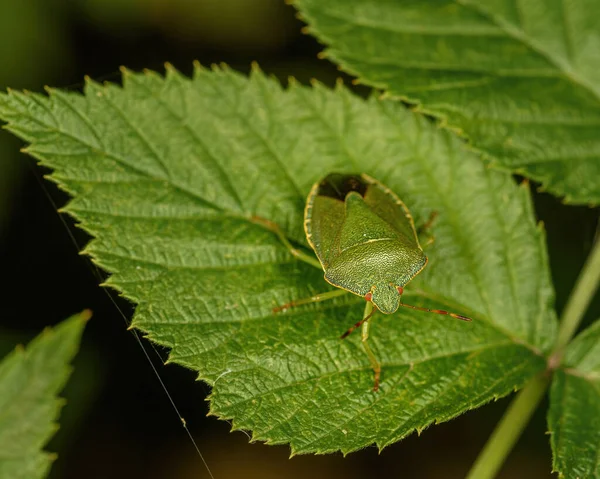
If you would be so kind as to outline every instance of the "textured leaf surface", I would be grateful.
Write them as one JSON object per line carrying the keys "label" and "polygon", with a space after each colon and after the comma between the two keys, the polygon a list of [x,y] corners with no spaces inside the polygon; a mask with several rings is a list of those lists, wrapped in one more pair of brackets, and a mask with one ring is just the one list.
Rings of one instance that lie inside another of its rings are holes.
{"label": "textured leaf surface", "polygon": [[559,472],[560,477],[585,479],[592,478],[600,478],[600,320],[582,333],[568,346],[562,368],[556,371],[551,389],[551,400],[548,418],[553,454],[553,469]]}
{"label": "textured leaf surface", "polygon": [[41,450],[55,432],[58,426],[55,422],[58,418],[63,401],[57,396],[64,386],[70,374],[69,364],[79,349],[79,341],[86,321],[91,314],[87,310],[66,320],[55,328],[46,330],[33,340],[26,348],[18,347],[0,362],[0,479],[29,479],[45,477],[55,456]]}
{"label": "textured leaf surface", "polygon": [[[33,144],[27,150],[56,171],[52,177],[75,196],[68,208],[95,237],[86,250],[112,274],[109,282],[138,304],[133,323],[155,341],[172,348],[170,360],[198,371],[201,378],[212,384],[211,413],[233,419],[234,427],[252,430],[255,438],[273,443],[291,443],[294,452],[350,451],[374,443],[385,446],[433,422],[445,420],[513,390],[544,367],[543,353],[554,342],[555,322],[543,234],[534,223],[527,186],[517,187],[509,175],[488,169],[452,135],[391,101],[361,100],[341,87],[333,91],[318,85],[308,88],[293,85],[287,90],[257,71],[249,79],[232,72],[197,70],[192,81],[169,69],[165,79],[155,74],[124,74],[124,88],[88,83],[84,96],[53,91],[49,97],[14,93],[0,98],[0,115],[9,121],[10,129]],[[365,172],[385,183],[407,203],[418,223],[437,210],[429,267],[407,288],[405,302],[457,310],[475,318],[471,324],[408,310],[374,318],[370,343],[383,364],[381,391],[372,393],[373,374],[357,333],[342,341],[338,337],[363,314],[364,300],[352,295],[275,314],[272,307],[330,289],[319,270],[293,258],[274,234],[252,220],[255,215],[276,222],[299,247],[308,248],[302,226],[304,201],[312,184],[331,171]]]}
{"label": "textured leaf surface", "polygon": [[571,202],[600,203],[600,4],[597,0],[549,1],[527,0],[523,1],[501,0],[483,2],[467,0],[442,0],[433,2],[384,0],[295,0],[296,4],[309,24],[309,30],[328,46],[327,55],[364,83],[384,89],[393,95],[421,103],[423,109],[446,118],[448,123],[464,131],[476,147],[490,154],[497,164],[540,181],[545,188]]}

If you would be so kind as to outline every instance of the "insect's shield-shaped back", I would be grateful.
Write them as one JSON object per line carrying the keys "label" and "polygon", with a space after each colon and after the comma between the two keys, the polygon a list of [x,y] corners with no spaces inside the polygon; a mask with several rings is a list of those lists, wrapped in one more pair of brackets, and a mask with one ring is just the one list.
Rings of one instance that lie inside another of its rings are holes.
{"label": "insect's shield-shaped back", "polygon": [[347,175],[332,173],[316,184],[309,195],[305,215],[306,236],[323,265],[326,280],[332,284],[362,296],[372,291],[374,304],[384,313],[391,313],[397,310],[400,300],[397,288],[404,286],[425,267],[427,260],[419,244],[413,221],[408,209],[398,197],[379,182],[366,175]]}

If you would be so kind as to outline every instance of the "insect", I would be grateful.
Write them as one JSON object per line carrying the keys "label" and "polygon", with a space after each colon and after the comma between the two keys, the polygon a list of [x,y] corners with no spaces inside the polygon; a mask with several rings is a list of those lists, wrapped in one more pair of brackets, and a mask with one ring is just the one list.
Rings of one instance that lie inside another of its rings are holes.
{"label": "insect", "polygon": [[367,341],[369,333],[369,320],[377,310],[385,314],[392,314],[401,306],[417,310],[446,315],[466,321],[470,318],[443,310],[423,308],[402,303],[401,299],[405,285],[424,269],[428,260],[420,244],[413,219],[407,207],[392,191],[376,180],[365,174],[349,174],[331,173],[312,187],[307,199],[304,218],[304,227],[307,239],[319,261],[292,246],[276,224],[266,220],[259,221],[274,231],[297,258],[323,269],[325,280],[339,289],[288,303],[273,309],[275,313],[298,305],[327,300],[349,292],[364,297],[367,303],[362,318],[341,336],[342,340],[362,325],[362,344],[368,356],[375,375],[373,391],[379,390],[381,366]]}

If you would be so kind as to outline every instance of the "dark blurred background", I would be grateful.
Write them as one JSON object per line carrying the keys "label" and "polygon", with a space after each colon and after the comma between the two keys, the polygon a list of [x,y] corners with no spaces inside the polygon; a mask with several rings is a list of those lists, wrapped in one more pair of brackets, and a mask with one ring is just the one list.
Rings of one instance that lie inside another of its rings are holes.
{"label": "dark blurred background", "polygon": [[[17,152],[22,144],[6,132],[0,132],[0,266],[4,282],[0,307],[0,352],[2,356],[18,342],[25,342],[41,330],[87,307],[95,312],[87,328],[71,380],[65,392],[68,402],[61,415],[61,429],[47,448],[60,454],[52,470],[52,478],[204,478],[209,477],[138,343],[106,292],[99,288],[98,273],[86,258],[78,255],[71,233],[80,247],[89,239],[67,218],[60,219],[53,205],[62,206],[68,198],[53,185],[41,179],[46,172],[35,166],[33,160]],[[166,60],[185,73],[191,72],[193,59],[202,63],[225,62],[234,68],[247,73],[251,61],[257,61],[263,70],[285,81],[290,75],[305,83],[313,77],[331,85],[341,74],[334,65],[317,59],[321,46],[312,38],[302,34],[293,8],[278,0],[0,0],[0,87],[41,91],[44,84],[79,91],[85,74],[97,80],[119,82],[118,66],[162,71]],[[241,478],[363,478],[394,477],[452,479],[464,476],[510,400],[504,399],[413,436],[378,453],[373,447],[349,455],[301,456],[289,459],[289,447],[252,444],[243,432],[230,433],[229,423],[205,416],[209,387],[195,380],[195,374],[176,366],[162,366],[167,351],[154,349],[143,342],[216,479]],[[535,193],[537,217],[546,223],[551,264],[559,313],[591,247],[598,217],[597,210],[563,205],[550,195]],[[543,404],[505,465],[500,478],[550,478],[550,456]],[[597,297],[586,318],[586,324],[600,315],[600,301]],[[134,309],[126,302],[114,297],[128,318]]]}

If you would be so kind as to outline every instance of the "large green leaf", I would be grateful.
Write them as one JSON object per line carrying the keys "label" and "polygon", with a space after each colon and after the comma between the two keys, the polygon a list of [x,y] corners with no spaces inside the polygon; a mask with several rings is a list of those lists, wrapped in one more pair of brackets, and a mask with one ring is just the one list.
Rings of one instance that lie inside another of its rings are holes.
{"label": "large green leaf", "polygon": [[[170,360],[193,369],[212,386],[211,413],[233,420],[234,427],[252,430],[255,438],[273,443],[291,443],[294,452],[351,451],[375,442],[383,447],[435,421],[443,421],[513,390],[545,366],[544,355],[555,337],[555,321],[543,233],[534,223],[527,185],[517,187],[509,175],[489,169],[453,135],[391,101],[360,100],[340,85],[334,92],[316,83],[311,89],[292,84],[288,91],[256,70],[249,79],[227,70],[207,71],[198,67],[192,81],[169,69],[165,80],[156,74],[124,74],[124,88],[87,83],[85,95],[52,91],[49,96],[13,93],[0,97],[0,114],[16,134],[33,143],[27,150],[56,172],[51,176],[75,197],[67,208],[95,238],[85,250],[112,275],[108,283],[138,304],[133,323],[153,340],[171,348]],[[272,307],[330,289],[319,270],[295,259],[274,235],[255,220],[256,216],[277,222],[292,241],[307,249],[303,228],[303,205],[312,184],[330,171],[365,172],[384,182],[404,199],[419,222],[438,211],[429,266],[407,290],[406,302],[455,310],[474,317],[472,324],[408,310],[374,318],[371,343],[383,365],[381,391],[372,393],[373,374],[357,333],[342,341],[339,336],[362,316],[364,300],[352,295],[275,314]]]}
{"label": "large green leaf", "polygon": [[64,402],[56,396],[63,388],[71,372],[69,364],[79,349],[79,342],[85,323],[90,316],[90,311],[85,311],[64,321],[55,328],[46,330],[33,340],[26,348],[18,347],[0,362],[0,479],[29,479],[45,477],[56,455],[41,450],[58,428],[56,422]]}
{"label": "large green leaf", "polygon": [[581,479],[600,478],[600,320],[581,334],[568,346],[562,368],[556,371],[551,388],[551,400],[548,418],[553,454],[553,469],[558,472],[561,478],[576,478]]}
{"label": "large green leaf", "polygon": [[597,0],[551,1],[528,0],[517,2],[510,0],[480,1],[462,0],[415,1],[379,0],[294,0],[309,25],[309,30],[329,46],[326,54],[364,83],[384,89],[391,95],[422,103],[423,109],[446,118],[449,124],[464,131],[476,147],[492,156],[494,163],[540,181],[546,189],[575,203],[600,203],[600,24],[600,4]]}

